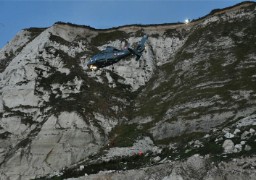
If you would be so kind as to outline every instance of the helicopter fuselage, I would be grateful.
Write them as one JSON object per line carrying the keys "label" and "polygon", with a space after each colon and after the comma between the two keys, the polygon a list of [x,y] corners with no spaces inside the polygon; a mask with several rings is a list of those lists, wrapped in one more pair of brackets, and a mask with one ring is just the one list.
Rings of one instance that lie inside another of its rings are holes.
{"label": "helicopter fuselage", "polygon": [[145,49],[145,43],[149,37],[146,35],[145,34],[135,49],[133,49],[128,46],[121,50],[115,48],[111,46],[107,46],[106,49],[91,57],[88,62],[87,65],[90,70],[96,70],[104,67],[109,66],[118,62],[122,59],[123,59],[131,55],[135,55],[136,56],[136,60],[138,61],[142,55],[142,54]]}
{"label": "helicopter fuselage", "polygon": [[109,66],[118,62],[122,59],[127,57],[131,55],[132,53],[128,50],[119,50],[112,47],[107,47],[107,49],[91,57],[88,63],[87,64],[88,68],[92,70],[95,70],[99,68],[103,68],[104,67]]}

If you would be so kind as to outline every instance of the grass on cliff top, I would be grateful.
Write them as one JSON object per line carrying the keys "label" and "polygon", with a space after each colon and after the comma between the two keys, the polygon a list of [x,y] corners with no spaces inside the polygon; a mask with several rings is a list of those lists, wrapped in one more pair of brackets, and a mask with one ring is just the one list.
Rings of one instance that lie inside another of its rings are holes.
{"label": "grass on cliff top", "polygon": [[32,28],[23,29],[25,30],[31,33],[30,34],[31,38],[30,36],[30,41],[31,41],[38,36],[45,30],[48,28],[40,28],[30,27]]}
{"label": "grass on cliff top", "polygon": [[106,44],[110,41],[113,41],[119,39],[121,41],[123,39],[125,39],[129,37],[127,33],[123,31],[115,30],[115,31],[104,33],[106,32],[99,32],[99,33],[96,37],[92,38],[91,43],[91,45],[96,46],[100,46]]}

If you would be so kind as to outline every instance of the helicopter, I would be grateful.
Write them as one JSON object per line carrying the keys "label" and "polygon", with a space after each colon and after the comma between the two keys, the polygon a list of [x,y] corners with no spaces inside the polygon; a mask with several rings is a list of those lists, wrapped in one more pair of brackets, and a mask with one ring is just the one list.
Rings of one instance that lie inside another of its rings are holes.
{"label": "helicopter", "polygon": [[116,48],[111,46],[107,46],[106,49],[96,54],[90,58],[88,64],[87,62],[87,67],[91,70],[98,70],[98,69],[112,65],[118,62],[122,59],[127,57],[131,55],[135,55],[136,57],[136,61],[138,61],[142,55],[142,54],[145,49],[145,44],[148,39],[148,35],[144,35],[139,43],[135,49],[130,48],[128,44],[124,49],[120,50]]}

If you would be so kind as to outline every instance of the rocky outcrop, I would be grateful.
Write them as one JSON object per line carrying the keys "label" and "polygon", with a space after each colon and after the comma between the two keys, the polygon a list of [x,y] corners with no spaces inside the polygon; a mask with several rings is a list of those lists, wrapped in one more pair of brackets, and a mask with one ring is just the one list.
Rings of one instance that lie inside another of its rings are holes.
{"label": "rocky outcrop", "polygon": [[79,178],[70,178],[70,180],[78,180],[89,179],[87,180],[98,179],[102,180],[111,179],[115,180],[122,179],[136,179],[140,180],[144,179],[167,180],[182,180],[189,179],[194,180],[198,179],[213,180],[220,180],[229,179],[227,180],[236,179],[245,179],[252,180],[255,176],[255,172],[254,167],[256,166],[255,161],[255,157],[248,159],[237,159],[233,161],[228,163],[224,162],[220,163],[209,163],[210,161],[208,157],[203,157],[196,154],[183,162],[166,162],[156,166],[152,167],[147,167],[142,169],[138,169],[125,171],[102,171],[97,174],[91,175],[86,175]]}
{"label": "rocky outcrop", "polygon": [[[188,24],[173,24],[123,27],[105,30],[97,30],[92,28],[62,23],[57,23],[50,27],[41,29],[33,28],[23,30],[0,51],[0,144],[0,175],[2,179],[56,178],[82,178],[143,179],[198,179],[221,179],[225,178],[252,179],[254,164],[250,164],[249,169],[243,170],[240,162],[252,155],[255,147],[255,110],[256,106],[255,81],[255,36],[255,3],[247,2],[230,8],[214,12]],[[114,65],[114,69],[108,67],[95,72],[90,72],[85,65],[84,59],[80,60],[81,57],[89,57],[110,45],[119,48],[124,38],[134,47],[143,34],[149,34],[149,39],[145,52],[138,63],[133,57],[125,59]],[[232,167],[237,172],[236,176],[231,175]],[[103,170],[121,170],[121,172],[107,172]],[[86,172],[89,176],[83,177]]]}

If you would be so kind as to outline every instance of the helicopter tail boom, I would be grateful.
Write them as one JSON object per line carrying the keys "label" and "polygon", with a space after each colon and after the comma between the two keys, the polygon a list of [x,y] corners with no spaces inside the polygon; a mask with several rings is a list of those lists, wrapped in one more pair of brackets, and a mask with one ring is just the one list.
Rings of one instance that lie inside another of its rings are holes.
{"label": "helicopter tail boom", "polygon": [[147,41],[148,37],[147,35],[144,35],[140,42],[139,42],[137,47],[134,49],[128,48],[128,49],[132,54],[136,55],[136,60],[139,60],[142,54],[145,49],[145,42]]}
{"label": "helicopter tail boom", "polygon": [[140,53],[133,49],[129,48],[128,49],[132,54],[136,55],[136,60],[139,60],[142,54],[143,53]]}

